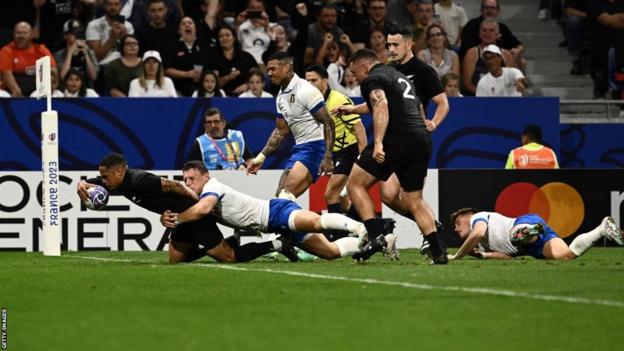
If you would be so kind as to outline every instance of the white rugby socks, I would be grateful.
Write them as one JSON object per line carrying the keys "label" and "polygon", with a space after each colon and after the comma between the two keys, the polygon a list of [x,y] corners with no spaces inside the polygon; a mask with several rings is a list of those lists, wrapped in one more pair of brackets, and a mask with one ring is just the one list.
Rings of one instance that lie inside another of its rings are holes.
{"label": "white rugby socks", "polygon": [[598,227],[587,233],[581,234],[577,236],[569,246],[570,250],[578,257],[585,253],[593,244],[593,243],[602,238],[601,230],[602,225],[598,226]]}
{"label": "white rugby socks", "polygon": [[351,233],[356,233],[362,225],[361,223],[341,214],[335,213],[325,213],[321,215],[321,227],[325,230],[334,230],[347,231]]}
{"label": "white rugby socks", "polygon": [[343,237],[333,242],[338,248],[340,253],[340,257],[344,257],[351,256],[359,251],[358,244],[358,239],[353,237]]}
{"label": "white rugby socks", "polygon": [[296,201],[296,197],[290,192],[288,190],[282,189],[278,195],[278,198],[282,199],[286,199],[292,201]]}

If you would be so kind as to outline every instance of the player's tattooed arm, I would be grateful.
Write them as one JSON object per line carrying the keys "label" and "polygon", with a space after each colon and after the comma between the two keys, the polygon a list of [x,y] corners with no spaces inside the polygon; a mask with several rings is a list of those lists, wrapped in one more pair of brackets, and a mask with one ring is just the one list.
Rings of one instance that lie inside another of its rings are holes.
{"label": "player's tattooed arm", "polygon": [[198,199],[198,195],[185,185],[182,183],[164,178],[161,178],[161,184],[163,193],[171,193],[183,198],[188,198],[197,201]]}
{"label": "player's tattooed arm", "polygon": [[333,121],[325,107],[322,107],[312,115],[319,122],[323,124],[323,128],[324,132],[326,148],[326,154],[329,154],[331,156],[335,139],[335,126]]}
{"label": "player's tattooed arm", "polygon": [[319,122],[323,124],[324,135],[325,143],[325,154],[324,159],[321,164],[321,171],[325,174],[330,174],[333,169],[332,153],[335,140],[335,126],[333,120],[330,116],[325,106],[323,106],[317,111],[312,116]]}
{"label": "player's tattooed arm", "polygon": [[268,156],[276,150],[285,138],[290,132],[290,130],[287,124],[284,119],[278,118],[276,121],[276,126],[267,142],[267,143],[261,152],[264,156]]}
{"label": "player's tattooed arm", "polygon": [[385,93],[382,89],[375,89],[370,93],[369,97],[373,112],[374,134],[374,143],[382,143],[387,127],[389,118],[388,103]]}

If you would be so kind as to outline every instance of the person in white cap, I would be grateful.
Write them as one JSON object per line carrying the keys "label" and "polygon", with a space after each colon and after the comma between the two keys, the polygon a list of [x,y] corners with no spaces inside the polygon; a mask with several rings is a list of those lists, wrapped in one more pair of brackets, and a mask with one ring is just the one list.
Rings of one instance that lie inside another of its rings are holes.
{"label": "person in white cap", "polygon": [[522,96],[522,92],[526,90],[526,82],[523,74],[518,68],[505,67],[502,52],[498,46],[491,44],[484,48],[482,52],[482,56],[488,68],[488,73],[479,80],[477,87],[476,96]]}
{"label": "person in white cap", "polygon": [[158,51],[150,50],[143,54],[142,69],[140,77],[131,81],[128,97],[178,97],[173,82],[169,77],[165,77],[161,57]]}

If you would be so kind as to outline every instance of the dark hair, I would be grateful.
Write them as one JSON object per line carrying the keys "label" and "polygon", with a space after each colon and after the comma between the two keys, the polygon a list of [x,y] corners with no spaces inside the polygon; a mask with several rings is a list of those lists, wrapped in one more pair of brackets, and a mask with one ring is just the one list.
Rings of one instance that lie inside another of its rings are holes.
{"label": "dark hair", "polygon": [[119,45],[118,50],[122,57],[123,55],[124,57],[124,49],[125,45],[124,45],[127,39],[128,38],[132,38],[136,40],[139,44],[139,49],[140,47],[140,42],[138,38],[135,35],[131,34],[127,34],[123,36],[119,42]]}
{"label": "dark hair", "polygon": [[104,157],[100,162],[99,165],[100,166],[107,168],[109,168],[117,166],[123,166],[127,165],[127,161],[125,157],[121,154],[113,152],[106,155]]}
{"label": "dark hair", "polygon": [[413,32],[411,28],[407,26],[398,24],[395,24],[390,26],[387,32],[388,35],[401,35],[405,38],[412,38],[413,34]]}
{"label": "dark hair", "polygon": [[[218,28],[217,32],[217,36],[218,38],[218,34],[221,30],[225,29],[230,31],[233,37],[234,42],[233,47],[235,52],[235,56],[239,56],[241,49],[240,44],[238,40],[237,33],[235,29],[228,25],[223,25]],[[220,43],[217,39],[217,45],[221,54],[222,56],[223,54],[223,49]]]}
{"label": "dark hair", "polygon": [[77,70],[73,68],[70,68],[68,72],[66,74],[63,80],[63,84],[66,90],[67,88],[67,82],[71,76],[75,76],[79,78],[80,79],[82,83],[79,90],[77,95],[81,97],[85,97],[86,95],[86,90],[87,90],[85,78],[82,73]]}
{"label": "dark hair", "polygon": [[197,97],[204,97],[207,92],[204,86],[204,80],[206,76],[211,75],[214,77],[215,81],[215,87],[213,92],[213,96],[218,97],[222,97],[221,90],[219,83],[219,79],[217,74],[214,71],[210,70],[206,70],[204,71],[203,71],[200,79],[198,83],[198,92]]}
{"label": "dark hair", "polygon": [[447,34],[443,27],[440,23],[433,23],[429,25],[426,30],[426,34],[427,38],[430,38],[430,31],[434,28],[438,28],[441,32],[442,34],[446,36]]}
{"label": "dark hair", "polygon": [[281,64],[288,63],[292,64],[293,60],[292,56],[285,52],[277,52],[273,54],[267,59],[267,63],[270,61],[275,60],[279,61]]}
{"label": "dark hair", "polygon": [[377,55],[374,51],[370,49],[365,48],[359,50],[353,54],[349,60],[350,64],[352,62],[356,62],[361,60],[365,60],[370,62],[374,62],[379,61],[379,59]]}
{"label": "dark hair", "polygon": [[448,73],[442,76],[441,81],[443,87],[444,87],[452,80],[456,80],[460,81],[460,77],[457,75],[451,72],[452,73]]}
{"label": "dark hair", "polygon": [[265,81],[265,77],[264,75],[260,69],[256,67],[254,67],[249,70],[248,79],[247,79],[248,81],[251,77],[256,76],[260,77],[262,82],[264,83]]}
{"label": "dark hair", "polygon": [[324,9],[332,9],[336,11],[337,13],[339,12],[338,8],[334,3],[327,1],[328,2],[323,2],[318,11],[318,15],[320,16],[321,11]]}
{"label": "dark hair", "polygon": [[536,125],[527,125],[524,129],[522,135],[526,136],[529,140],[542,144],[542,132],[540,127]]}
{"label": "dark hair", "polygon": [[[488,1],[486,0],[482,0],[481,2],[480,9],[483,10],[484,5],[485,1]],[[500,5],[498,0],[495,0],[496,4],[496,8],[499,9],[500,9]]]}
{"label": "dark hair", "polygon": [[480,212],[479,210],[473,207],[469,207],[465,208],[462,208],[454,212],[450,215],[451,226],[455,225],[454,224],[456,219],[460,216],[471,213],[474,214]]}
{"label": "dark hair", "polygon": [[306,72],[314,72],[318,74],[322,79],[327,79],[329,78],[328,73],[326,68],[322,66],[317,64],[313,64],[313,65],[308,66],[305,71]]}
{"label": "dark hair", "polygon": [[148,2],[148,6],[155,3],[164,3],[165,7],[169,8],[168,7],[167,4],[165,0],[149,0]]}
{"label": "dark hair", "polygon": [[204,113],[203,117],[204,119],[209,116],[218,115],[220,116],[221,121],[225,122],[225,118],[223,114],[220,109],[216,108],[208,108]]}
{"label": "dark hair", "polygon": [[198,160],[192,160],[194,161],[189,161],[184,164],[182,170],[183,172],[191,169],[195,169],[199,171],[202,175],[208,173],[208,170],[203,162]]}

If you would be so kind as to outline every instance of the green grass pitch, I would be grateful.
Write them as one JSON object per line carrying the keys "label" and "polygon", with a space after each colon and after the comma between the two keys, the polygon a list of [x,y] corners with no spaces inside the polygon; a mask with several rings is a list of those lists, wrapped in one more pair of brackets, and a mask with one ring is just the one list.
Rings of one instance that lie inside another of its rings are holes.
{"label": "green grass pitch", "polygon": [[349,260],[294,263],[259,260],[246,264],[221,265],[205,258],[197,264],[168,265],[165,252],[70,252],[60,257],[45,257],[38,253],[0,252],[0,304],[7,310],[7,350],[368,350],[624,350],[624,249],[594,248],[581,258],[570,262],[546,262],[530,258],[511,261],[483,261],[470,258],[443,266],[429,266],[415,250],[402,250],[401,262],[392,262],[378,255],[366,264],[356,264]]}

